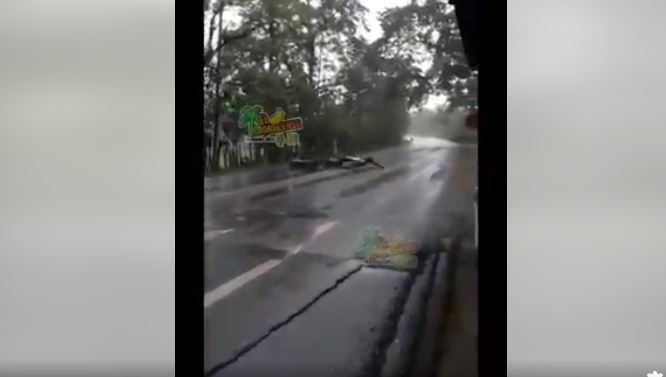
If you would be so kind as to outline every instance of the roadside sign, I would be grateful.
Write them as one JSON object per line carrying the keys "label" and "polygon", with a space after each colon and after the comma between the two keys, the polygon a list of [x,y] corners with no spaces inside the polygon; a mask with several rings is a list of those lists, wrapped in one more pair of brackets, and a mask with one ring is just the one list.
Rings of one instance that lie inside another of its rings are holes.
{"label": "roadside sign", "polygon": [[293,147],[300,145],[300,139],[297,132],[303,130],[303,121],[300,117],[290,118],[286,118],[286,113],[281,107],[277,107],[273,114],[270,115],[264,111],[263,107],[258,105],[251,106],[247,105],[240,110],[239,125],[240,128],[247,130],[246,143],[271,143],[280,148],[287,146]]}

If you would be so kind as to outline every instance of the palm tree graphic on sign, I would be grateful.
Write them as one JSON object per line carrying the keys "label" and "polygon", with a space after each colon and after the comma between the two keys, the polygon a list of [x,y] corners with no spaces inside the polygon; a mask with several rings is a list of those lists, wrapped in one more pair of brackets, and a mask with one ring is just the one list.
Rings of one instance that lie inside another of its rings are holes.
{"label": "palm tree graphic on sign", "polygon": [[251,105],[247,105],[240,109],[239,124],[239,128],[247,128],[248,135],[251,137],[256,135],[259,125],[260,114],[263,113],[263,107],[259,105],[249,106]]}

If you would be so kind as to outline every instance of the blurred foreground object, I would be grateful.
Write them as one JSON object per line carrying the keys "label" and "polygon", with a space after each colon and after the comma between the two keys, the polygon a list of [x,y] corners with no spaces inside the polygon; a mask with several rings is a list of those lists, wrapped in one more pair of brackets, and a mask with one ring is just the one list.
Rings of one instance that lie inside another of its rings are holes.
{"label": "blurred foreground object", "polygon": [[466,128],[477,130],[478,128],[478,111],[474,110],[467,114],[465,121],[465,124]]}
{"label": "blurred foreground object", "polygon": [[449,0],[449,4],[454,5],[457,20],[463,42],[463,44],[468,65],[473,69],[478,69],[478,38],[479,40],[478,31],[478,9],[477,0]]}

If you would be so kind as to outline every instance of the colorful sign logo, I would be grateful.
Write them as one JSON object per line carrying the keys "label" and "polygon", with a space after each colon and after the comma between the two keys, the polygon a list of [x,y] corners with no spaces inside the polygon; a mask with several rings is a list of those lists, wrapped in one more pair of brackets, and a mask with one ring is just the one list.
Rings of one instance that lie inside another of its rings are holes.
{"label": "colorful sign logo", "polygon": [[285,146],[296,146],[300,145],[299,136],[297,132],[303,129],[303,120],[299,117],[287,119],[285,111],[281,107],[277,107],[273,114],[269,115],[264,111],[262,106],[258,105],[251,106],[247,105],[240,110],[239,127],[247,129],[247,133],[245,142],[250,143],[272,143],[281,148]]}
{"label": "colorful sign logo", "polygon": [[415,243],[406,241],[404,237],[396,235],[390,238],[384,238],[378,229],[366,229],[361,233],[361,237],[356,252],[356,258],[362,259],[368,264],[389,266],[394,268],[411,269],[416,267],[417,263],[416,255],[417,247]]}

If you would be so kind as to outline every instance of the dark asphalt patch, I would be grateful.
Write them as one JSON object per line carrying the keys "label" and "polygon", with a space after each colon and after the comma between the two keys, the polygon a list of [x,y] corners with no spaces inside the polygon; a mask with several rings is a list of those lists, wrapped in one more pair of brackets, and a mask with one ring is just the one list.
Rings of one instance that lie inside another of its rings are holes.
{"label": "dark asphalt patch", "polygon": [[408,173],[410,169],[408,166],[404,166],[393,171],[386,173],[379,176],[361,184],[353,186],[340,192],[339,195],[341,197],[347,197],[360,194],[376,188],[382,184],[395,180]]}
{"label": "dark asphalt patch", "polygon": [[[435,275],[430,296],[427,304],[423,311],[427,312],[423,321],[419,343],[414,351],[415,355],[410,372],[414,375],[442,375],[437,366],[444,355],[445,347],[446,323],[453,313],[452,299],[455,273],[454,272],[455,267],[450,263],[455,261],[459,246],[458,240],[452,240],[446,248],[446,254],[440,256],[438,264],[435,268]],[[456,348],[464,345],[456,344]],[[449,351],[457,351],[449,347]],[[455,373],[451,375],[461,375]]]}
{"label": "dark asphalt patch", "polygon": [[410,272],[399,288],[388,314],[379,329],[379,335],[370,359],[364,366],[361,375],[366,376],[380,376],[387,357],[387,351],[395,339],[398,329],[398,323],[404,311],[409,294],[417,276],[424,270],[422,260],[415,271]]}
{"label": "dark asphalt patch", "polygon": [[[409,295],[405,303],[405,309],[400,317],[398,321],[395,338],[386,351],[386,358],[382,368],[382,377],[398,377],[407,375],[407,371],[420,328],[421,312],[427,300],[426,294],[428,290],[428,273],[423,273],[417,276],[413,285],[410,290]],[[434,257],[427,261],[426,271],[428,271]]]}
{"label": "dark asphalt patch", "polygon": [[406,308],[407,310],[411,310],[413,314],[412,317],[416,326],[412,335],[412,340],[407,350],[407,362],[404,370],[408,372],[404,375],[410,375],[409,372],[413,370],[419,344],[418,340],[423,334],[427,312],[427,307],[433,288],[438,264],[440,258],[440,254],[436,254],[428,261],[429,263],[424,269],[425,288],[424,286],[421,292],[416,292],[420,296],[414,306]]}

